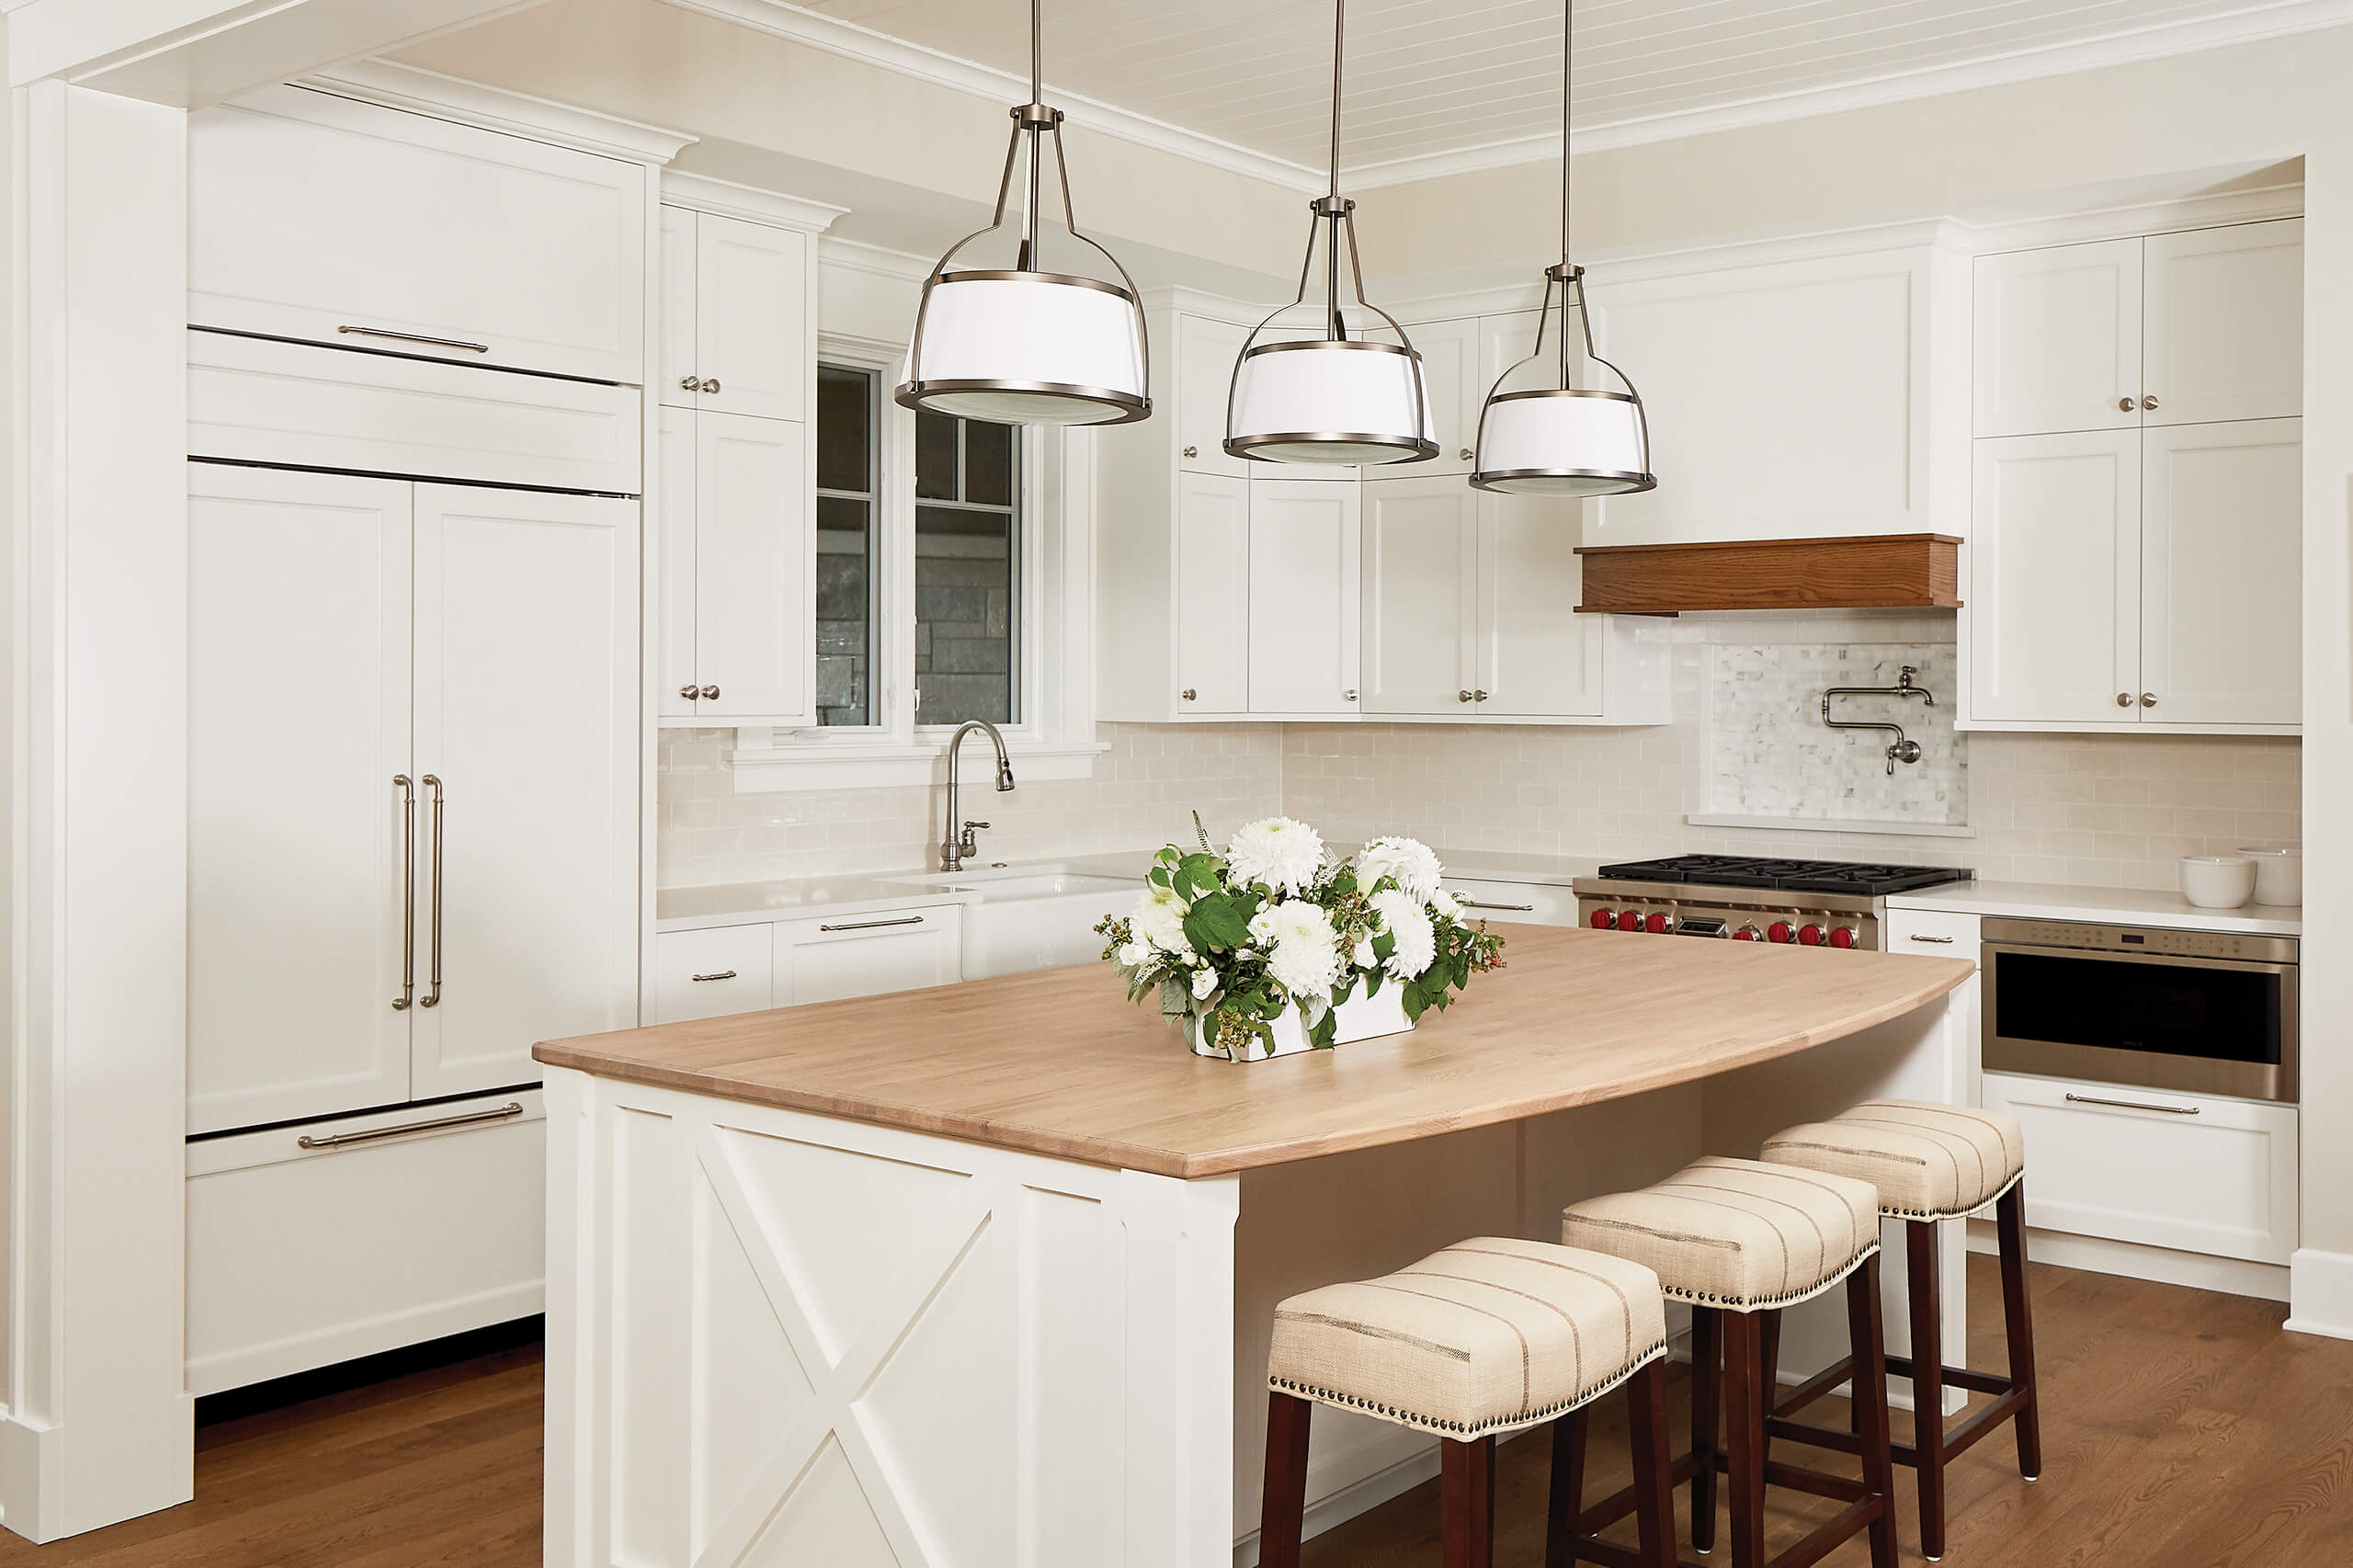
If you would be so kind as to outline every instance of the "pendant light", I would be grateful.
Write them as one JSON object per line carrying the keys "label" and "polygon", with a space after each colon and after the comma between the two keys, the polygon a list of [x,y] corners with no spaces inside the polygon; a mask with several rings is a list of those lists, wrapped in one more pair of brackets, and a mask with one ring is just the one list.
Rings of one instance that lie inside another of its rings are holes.
{"label": "pendant light", "polygon": [[[1031,0],[1030,100],[1010,110],[1015,124],[991,223],[952,245],[926,279],[909,352],[909,379],[893,392],[896,403],[912,409],[1005,423],[1033,425],[1114,424],[1142,420],[1150,415],[1148,343],[1143,317],[1133,282],[1109,250],[1075,228],[1061,130],[1064,113],[1042,104],[1040,0]],[[1058,175],[1066,229],[1108,261],[1120,282],[1041,269],[1039,235],[1043,142],[1050,135]],[[1013,268],[949,270],[950,263],[969,244],[1003,229],[1017,166],[1025,170],[1026,196],[1017,256]]]}
{"label": "pendant light", "polygon": [[[1340,198],[1338,179],[1346,0],[1336,0],[1330,182],[1326,195],[1311,203],[1312,222],[1297,296],[1255,328],[1237,360],[1231,382],[1225,449],[1230,455],[1260,460],[1323,464],[1374,464],[1428,460],[1438,452],[1424,368],[1403,326],[1365,298],[1352,216],[1356,203]],[[1324,335],[1299,340],[1258,341],[1277,318],[1305,302],[1319,230],[1324,233]],[[1345,236],[1357,304],[1379,316],[1397,336],[1395,344],[1349,335],[1341,306],[1339,255]]]}
{"label": "pendant light", "polygon": [[[1644,408],[1629,377],[1595,351],[1586,292],[1585,269],[1570,261],[1571,103],[1570,66],[1573,0],[1564,0],[1563,55],[1562,260],[1549,268],[1535,350],[1499,376],[1481,413],[1472,486],[1509,494],[1594,496],[1649,491],[1655,487]],[[1606,368],[1626,389],[1621,392],[1575,387],[1570,326],[1573,308],[1586,360]],[[1544,384],[1529,390],[1504,391],[1514,374],[1531,363],[1546,365]],[[1560,296],[1560,326],[1555,356],[1547,361],[1545,344],[1556,289]]]}

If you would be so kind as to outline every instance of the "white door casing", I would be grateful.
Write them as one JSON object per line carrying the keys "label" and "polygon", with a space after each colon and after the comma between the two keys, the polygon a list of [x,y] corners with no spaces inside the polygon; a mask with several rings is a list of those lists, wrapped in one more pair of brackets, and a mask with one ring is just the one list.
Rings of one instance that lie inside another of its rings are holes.
{"label": "white door casing", "polygon": [[1361,487],[1353,481],[1281,480],[1253,482],[1251,490],[1247,704],[1253,713],[1352,714],[1357,710],[1361,584]]}
{"label": "white door casing", "polygon": [[2291,725],[2301,722],[2302,618],[2299,596],[2302,541],[2302,449],[2301,418],[2149,428],[2143,436],[2142,676],[2138,690],[2156,699],[2139,713],[2149,723]]}

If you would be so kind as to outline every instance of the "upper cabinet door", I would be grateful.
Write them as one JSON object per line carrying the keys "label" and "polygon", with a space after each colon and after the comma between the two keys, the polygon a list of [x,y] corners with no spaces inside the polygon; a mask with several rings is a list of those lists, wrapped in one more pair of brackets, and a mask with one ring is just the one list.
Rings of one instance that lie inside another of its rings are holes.
{"label": "upper cabinet door", "polygon": [[631,384],[643,380],[647,171],[639,165],[297,88],[275,86],[189,116],[189,322],[195,325]]}
{"label": "upper cabinet door", "polygon": [[1476,424],[1486,389],[1480,380],[1481,323],[1474,318],[1414,324],[1408,328],[1413,345],[1421,356],[1439,450],[1435,460],[1392,471],[1402,477],[1446,473],[1467,475],[1472,472]]}
{"label": "upper cabinet door", "polygon": [[657,445],[658,497],[657,551],[660,562],[657,712],[664,718],[690,718],[701,712],[697,668],[698,431],[699,415],[685,410],[665,407],[659,412]]}
{"label": "upper cabinet door", "polygon": [[1358,706],[1361,559],[1360,485],[1347,481],[1261,480],[1251,483],[1249,565],[1248,706],[1253,713],[1354,714]]}
{"label": "upper cabinet door", "polygon": [[1175,557],[1176,671],[1178,687],[1171,706],[1177,716],[1241,714],[1248,710],[1251,537],[1251,485],[1243,478],[1184,472],[1178,476]]}
{"label": "upper cabinet door", "polygon": [[1482,496],[1478,574],[1478,712],[1494,715],[1591,717],[1602,713],[1601,648],[1604,617],[1574,614],[1581,588],[1578,504],[1564,499],[1521,495]]}
{"label": "upper cabinet door", "polygon": [[2080,728],[2131,726],[2138,722],[2142,474],[2140,434],[2136,431],[2036,436],[1976,441],[1970,581],[1965,596],[1972,619],[1972,718]]}
{"label": "upper cabinet door", "polygon": [[637,1021],[640,702],[639,506],[631,500],[422,485],[416,488],[415,766],[420,790],[415,948],[420,979],[414,1027],[413,1096],[426,1098],[530,1084],[540,1076],[529,1051],[538,1040],[631,1027]]}
{"label": "upper cabinet door", "polygon": [[1470,718],[1474,712],[1479,494],[1456,477],[1374,480],[1365,484],[1361,710],[1370,713],[1415,713]]}
{"label": "upper cabinet door", "polygon": [[2139,427],[2143,420],[2143,240],[2134,238],[1984,256],[1975,265],[1974,434],[1988,437]]}
{"label": "upper cabinet door", "polygon": [[424,842],[410,757],[411,489],[404,482],[200,464],[191,465],[188,528],[188,1129],[195,1134],[308,1118],[409,1098],[410,1008],[403,1001],[403,914],[412,862],[421,894]]}
{"label": "upper cabinet door", "polygon": [[2143,690],[2154,700],[2139,710],[2143,723],[2292,725],[2301,722],[2302,420],[2290,418],[2150,430],[2144,438]]}
{"label": "upper cabinet door", "polygon": [[807,418],[815,370],[812,353],[811,235],[702,212],[697,215],[697,289],[694,365],[701,407],[733,414],[796,421]]}
{"label": "upper cabinet door", "polygon": [[660,363],[656,378],[659,401],[665,405],[688,408],[700,407],[699,375],[697,369],[698,231],[698,213],[689,210],[664,205],[660,210],[659,280],[658,286]]}
{"label": "upper cabinet door", "polygon": [[2143,414],[2146,425],[2178,425],[2297,415],[2302,407],[2303,223],[2297,219],[2153,236],[2146,240],[2145,363]]}
{"label": "upper cabinet door", "polygon": [[1244,477],[1270,466],[1230,456],[1223,449],[1233,372],[1250,329],[1204,317],[1181,314],[1175,317],[1175,343],[1157,345],[1158,351],[1174,353],[1176,436],[1180,467],[1187,471]]}
{"label": "upper cabinet door", "polygon": [[710,722],[814,724],[814,542],[804,425],[706,412],[695,416],[695,670],[701,695],[693,710]]}

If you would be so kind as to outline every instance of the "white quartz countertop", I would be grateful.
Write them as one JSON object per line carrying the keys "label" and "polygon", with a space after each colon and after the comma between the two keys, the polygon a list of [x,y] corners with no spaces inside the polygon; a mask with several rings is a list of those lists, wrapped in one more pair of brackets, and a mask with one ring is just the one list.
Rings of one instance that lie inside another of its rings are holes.
{"label": "white quartz countertop", "polygon": [[[911,885],[911,880],[936,876],[933,867],[666,889],[656,894],[656,930],[672,931],[808,917],[844,915],[912,907],[977,903],[986,897],[985,892]],[[968,872],[998,874],[1024,870],[1122,878],[1141,882],[1152,860],[1149,850],[1125,853],[1060,858],[1040,862],[1004,862],[978,859],[967,863]]]}
{"label": "white quartz countertop", "polygon": [[2196,907],[2177,892],[1974,881],[1889,896],[1890,907],[2004,916],[2198,929],[2256,935],[2301,936],[2301,908],[2249,904],[2230,910]]}

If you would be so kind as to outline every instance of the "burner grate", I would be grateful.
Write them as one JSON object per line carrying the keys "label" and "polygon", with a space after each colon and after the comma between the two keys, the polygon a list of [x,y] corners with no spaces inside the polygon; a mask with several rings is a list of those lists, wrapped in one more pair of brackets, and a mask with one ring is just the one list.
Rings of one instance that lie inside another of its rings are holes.
{"label": "burner grate", "polygon": [[1801,892],[1836,892],[1876,896],[1969,880],[1973,872],[1964,868],[1878,864],[1714,855],[1683,855],[1603,866],[1598,873],[1602,879]]}

